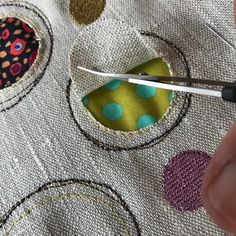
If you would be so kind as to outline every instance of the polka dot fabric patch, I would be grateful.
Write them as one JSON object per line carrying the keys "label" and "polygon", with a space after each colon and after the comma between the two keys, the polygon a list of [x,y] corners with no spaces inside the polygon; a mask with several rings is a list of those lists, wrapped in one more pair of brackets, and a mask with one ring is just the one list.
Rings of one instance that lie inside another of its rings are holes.
{"label": "polka dot fabric patch", "polygon": [[1,67],[0,76],[0,89],[10,86],[20,80],[24,75],[30,68],[34,62],[38,54],[39,44],[36,38],[35,32],[28,24],[17,18],[9,17],[8,18],[0,19],[0,69]]}
{"label": "polka dot fabric patch", "polygon": [[[122,82],[118,80],[114,80],[83,98],[82,101],[84,105],[98,121],[106,127],[116,130],[125,131],[133,131],[145,128],[159,121],[166,113],[173,99],[173,92],[171,91],[145,86],[131,84],[126,82]],[[168,66],[161,58],[157,58],[143,64],[134,69],[130,72],[135,74],[142,73],[146,73],[150,75],[156,75],[169,76],[170,74]]]}
{"label": "polka dot fabric patch", "polygon": [[164,190],[165,196],[168,202],[175,208],[180,211],[193,211],[198,209],[202,207],[201,194],[201,188],[203,176],[206,169],[210,161],[210,156],[204,152],[198,151],[187,151],[178,154],[170,160],[167,166],[165,167],[163,176],[164,186]]}

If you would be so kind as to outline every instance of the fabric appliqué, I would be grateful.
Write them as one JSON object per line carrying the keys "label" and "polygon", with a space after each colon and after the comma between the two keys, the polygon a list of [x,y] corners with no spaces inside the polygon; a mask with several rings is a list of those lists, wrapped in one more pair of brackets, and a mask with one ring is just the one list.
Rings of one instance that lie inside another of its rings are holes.
{"label": "fabric appliqu\u00e9", "polygon": [[73,20],[77,22],[80,25],[87,25],[92,23],[98,19],[104,10],[104,9],[106,5],[106,0],[71,0],[70,3],[70,14]]}
{"label": "fabric appliqu\u00e9", "polygon": [[0,89],[10,86],[20,80],[30,68],[33,64],[38,54],[39,44],[35,33],[33,29],[27,24],[21,20],[17,18],[11,17],[7,17],[9,18],[0,19],[0,69],[1,67],[0,76]]}
{"label": "fabric appliqu\u00e9", "polygon": [[186,151],[181,153],[180,153],[173,157],[165,168],[164,170],[163,177],[164,191],[166,199],[173,207],[180,211],[193,211],[198,209],[202,206],[201,195],[201,191],[202,179],[205,171],[210,161],[210,157],[207,153],[199,151]]}
{"label": "fabric appliqu\u00e9", "polygon": [[[82,99],[84,105],[99,122],[105,126],[114,130],[125,131],[133,131],[145,128],[161,120],[167,111],[173,99],[173,92],[168,90],[158,89],[153,87],[130,84],[126,82],[122,82],[117,80],[114,80],[94,91]],[[137,67],[129,72],[134,74],[145,73],[152,75],[169,76],[170,74],[168,66],[160,57],[147,62]]]}
{"label": "fabric appliqu\u00e9", "polygon": [[[49,233],[55,235],[61,235],[62,230],[64,235],[77,235],[78,229],[86,223],[86,235],[93,235],[95,227],[97,231],[102,230],[107,235],[114,235],[137,236],[141,236],[141,230],[135,216],[132,212],[127,204],[118,193],[109,186],[105,184],[86,180],[74,179],[69,179],[67,180],[59,180],[44,184],[34,191],[17,202],[1,217],[0,226],[1,235],[15,235],[18,227],[21,227],[23,235],[30,235],[33,227],[35,235],[39,235],[38,228],[40,231],[40,235],[48,235],[48,231],[44,231],[39,227],[40,223],[39,215],[43,216],[48,219],[49,224],[54,225],[54,230]],[[67,210],[67,217],[71,219],[74,227],[66,227],[58,221],[58,217],[50,217],[53,211],[59,212],[63,212],[65,206]],[[32,217],[34,224],[30,224],[30,219],[32,222]],[[22,227],[22,225],[26,225],[26,227]],[[83,205],[86,207],[81,207]]]}

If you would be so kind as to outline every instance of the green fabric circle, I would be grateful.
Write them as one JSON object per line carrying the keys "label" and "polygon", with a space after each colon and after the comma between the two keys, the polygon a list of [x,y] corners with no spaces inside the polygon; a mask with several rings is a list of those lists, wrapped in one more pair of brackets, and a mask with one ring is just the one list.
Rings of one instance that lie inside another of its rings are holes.
{"label": "green fabric circle", "polygon": [[102,108],[102,113],[105,118],[111,121],[116,121],[120,119],[123,115],[123,109],[121,105],[116,103],[110,103],[106,105]]}
{"label": "green fabric circle", "polygon": [[89,100],[88,96],[84,96],[86,97],[83,97],[82,102],[84,106],[88,106],[89,102]]}
{"label": "green fabric circle", "polygon": [[121,84],[121,81],[117,80],[114,80],[110,82],[104,86],[106,89],[110,90],[114,90],[119,88]]}
{"label": "green fabric circle", "polygon": [[152,97],[156,95],[157,89],[153,87],[141,85],[137,85],[136,88],[136,94],[140,97],[146,99],[152,98]]}
{"label": "green fabric circle", "polygon": [[157,122],[158,120],[153,116],[149,114],[144,114],[146,115],[142,115],[138,120],[138,129],[141,129],[153,124]]}

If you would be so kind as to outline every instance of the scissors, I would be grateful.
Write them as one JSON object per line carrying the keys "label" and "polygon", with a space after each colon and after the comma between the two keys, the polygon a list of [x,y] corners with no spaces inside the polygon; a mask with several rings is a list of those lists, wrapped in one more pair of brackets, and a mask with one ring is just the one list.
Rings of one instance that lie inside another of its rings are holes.
{"label": "scissors", "polygon": [[[183,92],[210,96],[222,98],[225,101],[236,103],[236,82],[228,82],[212,80],[206,80],[190,78],[180,77],[153,76],[148,75],[144,73],[142,74],[132,74],[112,73],[108,73],[94,69],[89,69],[84,67],[78,66],[78,69],[96,75],[115,79],[131,83],[136,84],[154,87],[164,89]],[[212,86],[216,86],[223,87],[220,89],[214,89],[194,87],[193,88],[192,84],[208,85]]]}

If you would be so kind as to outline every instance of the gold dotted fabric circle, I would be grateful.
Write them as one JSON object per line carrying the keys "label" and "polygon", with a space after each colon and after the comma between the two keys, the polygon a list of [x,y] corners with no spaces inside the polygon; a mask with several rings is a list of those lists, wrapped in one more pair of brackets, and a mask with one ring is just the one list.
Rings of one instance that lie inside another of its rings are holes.
{"label": "gold dotted fabric circle", "polygon": [[78,24],[82,25],[86,25],[90,24],[98,19],[102,13],[104,9],[106,4],[106,0],[71,0],[70,3],[70,12],[71,16]]}

